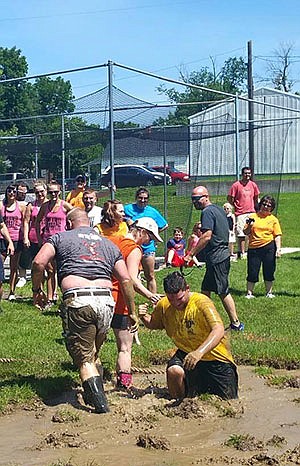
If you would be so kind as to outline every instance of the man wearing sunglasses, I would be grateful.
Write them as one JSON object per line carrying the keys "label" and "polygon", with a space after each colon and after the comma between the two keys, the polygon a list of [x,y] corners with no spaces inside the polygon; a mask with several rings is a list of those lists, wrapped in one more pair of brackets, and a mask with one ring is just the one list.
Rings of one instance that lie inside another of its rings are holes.
{"label": "man wearing sunglasses", "polygon": [[201,227],[202,235],[197,244],[185,257],[186,263],[189,263],[193,256],[198,254],[201,250],[205,249],[206,265],[206,272],[201,287],[202,293],[209,297],[212,291],[218,294],[227,313],[230,319],[230,328],[233,330],[242,331],[245,325],[239,321],[236,310],[235,303],[229,291],[229,286],[228,279],[230,268],[230,257],[228,245],[229,229],[226,215],[223,209],[216,205],[211,203],[207,189],[203,186],[199,186],[193,189],[191,199],[196,210],[201,210]]}

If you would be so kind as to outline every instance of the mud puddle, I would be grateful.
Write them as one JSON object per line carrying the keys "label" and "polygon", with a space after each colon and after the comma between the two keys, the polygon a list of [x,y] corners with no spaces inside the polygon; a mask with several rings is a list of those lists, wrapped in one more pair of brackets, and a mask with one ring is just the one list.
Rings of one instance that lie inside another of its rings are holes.
{"label": "mud puddle", "polygon": [[[265,380],[254,373],[252,367],[239,367],[240,398],[231,402],[222,401],[215,397],[187,399],[180,405],[176,405],[168,399],[163,375],[134,375],[134,382],[137,388],[131,395],[115,391],[112,384],[105,384],[112,412],[107,414],[97,415],[80,408],[74,392],[65,394],[62,399],[52,401],[51,406],[39,405],[32,411],[19,411],[0,418],[0,465],[11,466],[116,466],[152,466],[215,465],[283,465],[300,464],[300,391],[298,386],[282,388],[271,386]],[[297,379],[300,375],[300,370],[287,373]]]}

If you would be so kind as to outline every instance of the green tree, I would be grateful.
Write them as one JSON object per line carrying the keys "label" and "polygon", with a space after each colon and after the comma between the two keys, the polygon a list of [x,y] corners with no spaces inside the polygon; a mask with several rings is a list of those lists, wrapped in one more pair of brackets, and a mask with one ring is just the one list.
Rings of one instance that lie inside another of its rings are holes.
{"label": "green tree", "polygon": [[[25,57],[21,55],[21,51],[15,47],[11,48],[11,49],[0,47],[0,119],[8,119],[23,116],[28,113],[28,109],[31,108],[31,104],[28,91],[30,86],[26,81],[22,81],[13,83],[8,83],[2,82],[8,79],[26,76],[28,69],[28,65]],[[5,130],[12,128],[15,123],[13,122],[0,122],[0,129]]]}
{"label": "green tree", "polygon": [[[167,119],[161,119],[157,120],[156,124],[187,124],[189,116],[203,110],[209,106],[209,102],[224,99],[224,95],[215,93],[209,90],[216,90],[222,92],[234,94],[244,91],[247,78],[247,65],[242,57],[238,58],[230,58],[226,61],[218,74],[215,69],[211,70],[207,67],[200,68],[200,71],[194,71],[185,75],[181,74],[181,78],[185,83],[200,86],[207,89],[199,89],[187,86],[183,92],[178,91],[175,87],[167,89],[165,85],[158,87],[159,94],[164,94],[168,97],[170,101],[176,104],[188,104],[177,106],[175,112],[170,114]],[[193,105],[192,102],[199,102]]]}

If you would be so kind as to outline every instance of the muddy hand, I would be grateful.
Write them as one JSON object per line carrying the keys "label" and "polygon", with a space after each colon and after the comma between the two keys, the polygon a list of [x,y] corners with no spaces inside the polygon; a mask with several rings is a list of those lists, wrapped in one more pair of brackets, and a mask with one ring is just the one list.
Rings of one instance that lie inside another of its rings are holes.
{"label": "muddy hand", "polygon": [[41,292],[33,293],[33,302],[34,306],[41,310],[43,310],[45,307],[47,303],[47,298],[44,292],[43,291],[39,291]]}
{"label": "muddy hand", "polygon": [[184,359],[184,368],[188,370],[192,370],[196,367],[197,363],[201,360],[202,354],[198,351],[193,351],[189,353],[188,353]]}

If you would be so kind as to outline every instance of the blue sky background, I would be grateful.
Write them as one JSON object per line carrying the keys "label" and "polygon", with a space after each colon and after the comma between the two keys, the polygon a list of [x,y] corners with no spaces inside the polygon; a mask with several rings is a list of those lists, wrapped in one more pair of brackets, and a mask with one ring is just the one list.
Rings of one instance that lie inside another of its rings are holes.
{"label": "blue sky background", "polygon": [[[253,70],[257,87],[261,76],[266,76],[266,59],[261,57],[272,56],[281,43],[293,43],[294,63],[291,75],[295,81],[294,91],[300,89],[300,6],[299,0],[215,0],[112,0],[108,1],[82,0],[0,0],[1,15],[0,20],[0,46],[10,48],[14,46],[21,49],[28,61],[30,74],[35,74],[105,63],[110,59],[116,62],[178,80],[181,65],[188,71],[197,70],[204,66],[210,66],[212,56],[218,70],[229,56],[247,56],[247,41],[252,39],[254,60]],[[156,102],[164,99],[156,92],[159,81],[114,67],[114,82],[117,87],[141,99]],[[70,79],[75,97],[79,97],[104,87],[107,83],[107,67],[101,69],[65,75],[64,79]]]}

